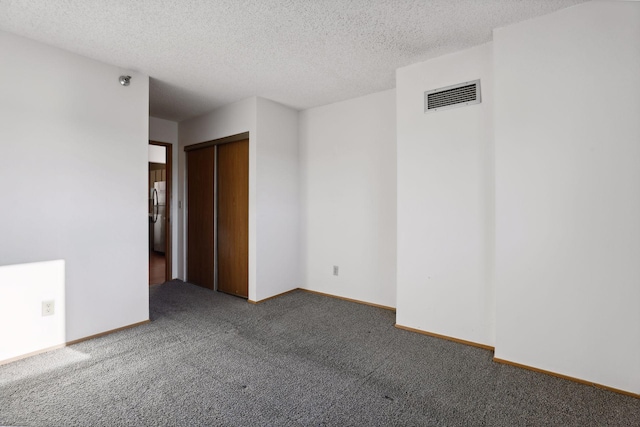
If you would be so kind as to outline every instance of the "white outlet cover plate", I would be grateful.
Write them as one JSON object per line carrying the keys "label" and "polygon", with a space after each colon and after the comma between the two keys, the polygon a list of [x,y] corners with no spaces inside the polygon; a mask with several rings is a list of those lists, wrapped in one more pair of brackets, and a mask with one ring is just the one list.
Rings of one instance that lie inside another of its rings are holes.
{"label": "white outlet cover plate", "polygon": [[55,310],[55,302],[52,300],[48,301],[43,301],[42,304],[42,316],[49,316],[54,314]]}

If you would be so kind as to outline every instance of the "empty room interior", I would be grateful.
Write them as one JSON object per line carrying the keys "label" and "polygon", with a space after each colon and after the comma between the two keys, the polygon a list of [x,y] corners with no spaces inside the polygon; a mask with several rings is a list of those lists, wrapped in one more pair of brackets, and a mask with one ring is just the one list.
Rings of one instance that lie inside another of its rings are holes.
{"label": "empty room interior", "polygon": [[640,2],[616,0],[451,1],[165,1],[57,2],[8,0],[0,4],[0,425],[640,425]]}

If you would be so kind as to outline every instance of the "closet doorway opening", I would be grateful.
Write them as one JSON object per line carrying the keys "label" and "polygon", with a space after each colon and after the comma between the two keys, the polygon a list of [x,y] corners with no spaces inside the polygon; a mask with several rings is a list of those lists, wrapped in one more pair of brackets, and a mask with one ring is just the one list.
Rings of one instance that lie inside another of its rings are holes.
{"label": "closet doorway opening", "polygon": [[171,213],[172,165],[172,145],[168,143],[149,141],[148,186],[148,202],[149,237],[148,241],[149,285],[161,284],[171,279],[172,275],[171,264],[172,257],[171,248]]}
{"label": "closet doorway opening", "polygon": [[186,155],[187,201],[187,281],[199,286],[248,299],[248,226],[249,183],[249,133],[244,133],[212,141],[185,147]]}

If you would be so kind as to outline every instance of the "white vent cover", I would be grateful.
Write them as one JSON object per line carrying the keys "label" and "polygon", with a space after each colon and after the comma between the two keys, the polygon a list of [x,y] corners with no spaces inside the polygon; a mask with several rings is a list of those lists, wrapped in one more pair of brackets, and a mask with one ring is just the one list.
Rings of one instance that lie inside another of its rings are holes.
{"label": "white vent cover", "polygon": [[465,82],[424,92],[424,109],[425,113],[480,103],[481,101],[480,80]]}

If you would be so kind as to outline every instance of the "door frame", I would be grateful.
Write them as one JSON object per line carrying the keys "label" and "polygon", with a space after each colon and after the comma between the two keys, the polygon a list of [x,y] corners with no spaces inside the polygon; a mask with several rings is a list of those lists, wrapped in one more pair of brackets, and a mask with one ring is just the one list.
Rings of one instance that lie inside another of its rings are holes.
{"label": "door frame", "polygon": [[166,181],[166,193],[165,216],[165,228],[166,232],[165,239],[165,281],[172,280],[172,261],[173,257],[172,248],[172,197],[173,169],[173,144],[169,143],[149,140],[149,145],[152,145],[165,147]]}

